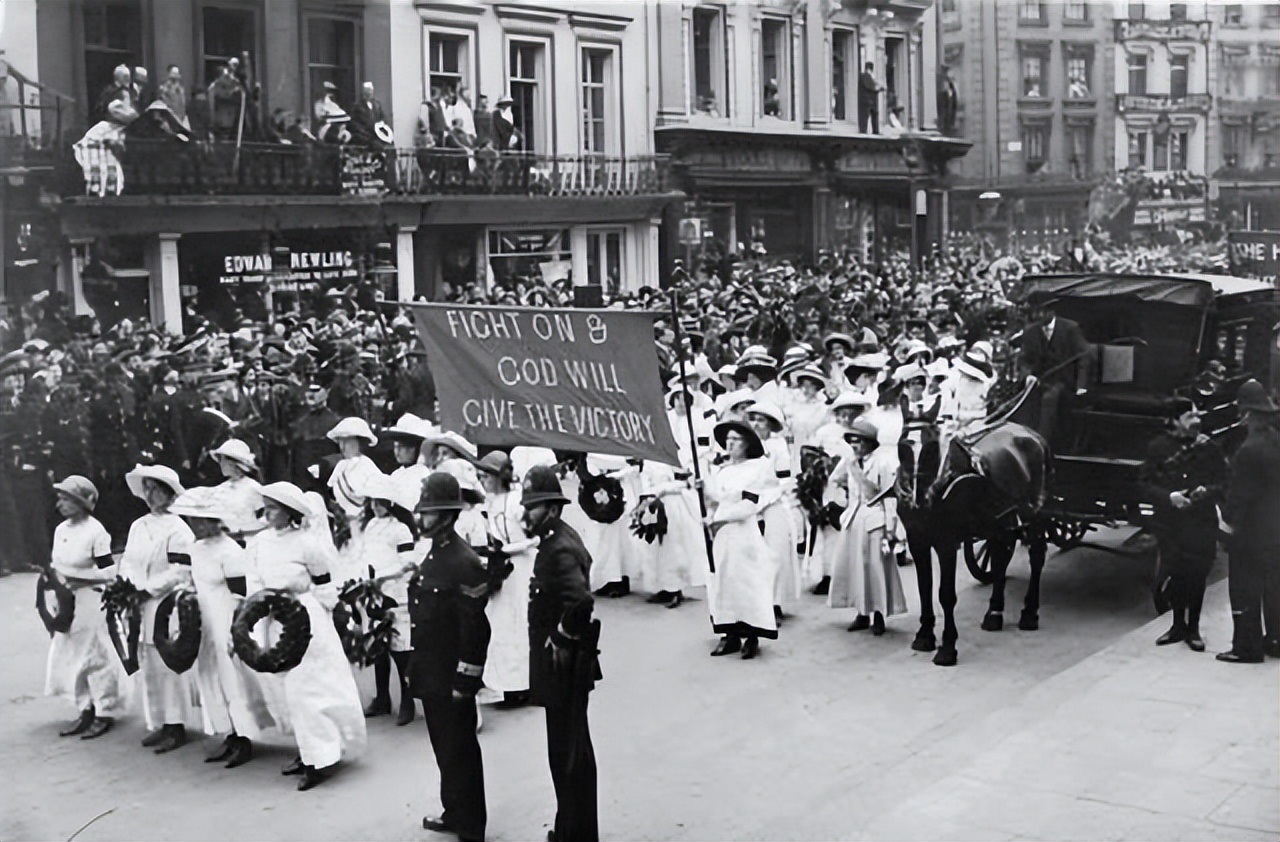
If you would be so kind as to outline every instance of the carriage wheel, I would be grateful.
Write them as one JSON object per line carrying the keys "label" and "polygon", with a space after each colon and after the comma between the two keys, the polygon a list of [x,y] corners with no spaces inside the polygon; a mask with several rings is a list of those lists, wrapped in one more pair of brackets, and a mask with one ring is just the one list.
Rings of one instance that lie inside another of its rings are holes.
{"label": "carriage wheel", "polygon": [[987,585],[991,584],[994,578],[992,571],[992,547],[991,542],[981,539],[970,538],[965,540],[963,548],[966,565],[971,574],[980,584]]}
{"label": "carriage wheel", "polygon": [[1066,551],[1078,547],[1089,531],[1089,524],[1083,521],[1054,519],[1050,524],[1047,531],[1047,539],[1061,550]]}

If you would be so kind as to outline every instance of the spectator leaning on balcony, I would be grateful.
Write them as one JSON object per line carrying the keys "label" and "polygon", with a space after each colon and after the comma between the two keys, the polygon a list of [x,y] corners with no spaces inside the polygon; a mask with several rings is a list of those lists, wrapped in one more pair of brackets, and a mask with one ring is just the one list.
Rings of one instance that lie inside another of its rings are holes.
{"label": "spectator leaning on balcony", "polygon": [[[123,119],[123,105],[133,109],[135,118],[138,110],[137,94],[133,88],[131,72],[126,65],[120,64],[113,71],[113,81],[99,95],[90,122],[110,121],[126,125],[131,119]],[[115,112],[111,110],[115,105]]]}
{"label": "spectator leaning on balcony", "polygon": [[350,130],[354,143],[370,147],[389,146],[393,141],[392,131],[386,122],[382,104],[375,97],[374,83],[366,81],[362,86],[360,100],[356,105],[351,116]]}
{"label": "spectator leaning on balcony", "polygon": [[326,143],[345,144],[351,142],[352,135],[348,127],[352,119],[336,100],[336,84],[326,80],[323,84],[324,94],[315,102],[314,111],[316,129],[315,134],[320,141]]}

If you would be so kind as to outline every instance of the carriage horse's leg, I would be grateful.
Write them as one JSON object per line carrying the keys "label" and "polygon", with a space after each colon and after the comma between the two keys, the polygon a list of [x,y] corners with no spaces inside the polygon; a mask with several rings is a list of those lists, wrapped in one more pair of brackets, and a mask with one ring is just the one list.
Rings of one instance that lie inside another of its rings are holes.
{"label": "carriage horse's leg", "polygon": [[1035,630],[1039,629],[1038,618],[1038,609],[1040,602],[1040,588],[1041,574],[1047,555],[1047,531],[1045,522],[1038,522],[1029,529],[1028,543],[1030,575],[1023,608],[1018,625],[1021,630]]}
{"label": "carriage horse's leg", "polygon": [[958,633],[954,616],[954,610],[956,602],[956,571],[958,547],[954,542],[938,542],[935,547],[939,560],[939,602],[944,616],[944,625],[941,645],[934,657],[933,664],[941,666],[955,666],[958,659],[957,647]]}
{"label": "carriage horse's leg", "polygon": [[1003,630],[1003,615],[1007,570],[1017,544],[1016,535],[996,534],[988,539],[988,546],[991,560],[992,590],[988,609],[981,623],[981,628],[986,631],[996,632]]}
{"label": "carriage horse's leg", "polygon": [[918,589],[920,600],[920,624],[919,629],[911,645],[912,650],[922,652],[934,651],[936,647],[933,584],[932,544],[926,529],[921,526],[912,526],[907,529],[908,546],[916,570]]}

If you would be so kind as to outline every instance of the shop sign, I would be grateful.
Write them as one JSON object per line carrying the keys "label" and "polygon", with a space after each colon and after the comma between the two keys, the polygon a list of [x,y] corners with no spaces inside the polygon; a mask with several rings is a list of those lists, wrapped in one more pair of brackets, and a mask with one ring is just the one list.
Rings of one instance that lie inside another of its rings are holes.
{"label": "shop sign", "polygon": [[316,251],[295,251],[290,253],[290,269],[287,276],[273,276],[272,258],[270,254],[235,254],[223,256],[219,280],[221,284],[261,283],[271,280],[276,287],[289,283],[293,289],[299,284],[313,284],[323,281],[353,280],[359,276],[352,250]]}
{"label": "shop sign", "polygon": [[387,191],[387,168],[388,152],[362,151],[343,149],[341,161],[341,179],[343,193],[350,195],[381,195]]}
{"label": "shop sign", "polygon": [[1262,280],[1280,287],[1280,231],[1229,231],[1228,235],[1229,255],[1229,267],[1232,275]]}

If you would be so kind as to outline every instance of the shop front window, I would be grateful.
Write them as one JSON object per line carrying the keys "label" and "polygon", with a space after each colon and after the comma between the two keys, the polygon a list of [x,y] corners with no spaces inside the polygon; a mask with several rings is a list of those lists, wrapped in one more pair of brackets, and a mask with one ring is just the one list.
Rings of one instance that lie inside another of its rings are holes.
{"label": "shop front window", "polygon": [[503,288],[514,289],[523,283],[542,284],[544,277],[553,280],[571,275],[570,229],[500,229],[490,231],[488,237],[488,259],[495,283]]}
{"label": "shop front window", "polygon": [[621,290],[623,266],[623,246],[626,233],[621,229],[603,229],[587,231],[587,284],[601,286],[604,292],[611,296],[615,295]]}

